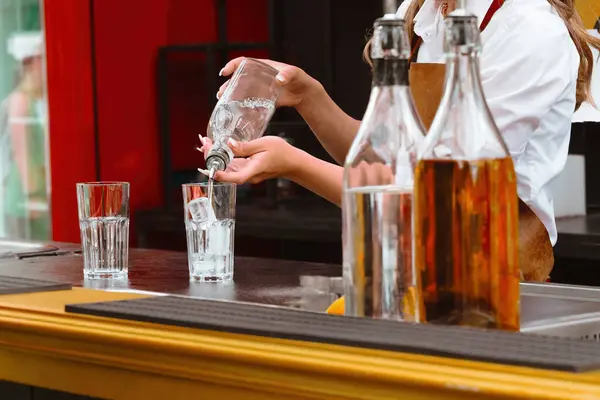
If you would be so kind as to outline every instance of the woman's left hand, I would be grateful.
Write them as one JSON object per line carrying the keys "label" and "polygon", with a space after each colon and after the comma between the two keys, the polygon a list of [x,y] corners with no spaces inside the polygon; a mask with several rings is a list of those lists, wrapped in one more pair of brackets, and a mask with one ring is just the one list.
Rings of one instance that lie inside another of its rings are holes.
{"label": "woman's left hand", "polygon": [[[232,151],[236,158],[230,162],[225,171],[217,171],[214,178],[218,181],[242,184],[247,182],[254,183],[258,183],[264,180],[279,177],[286,177],[290,175],[295,167],[296,154],[299,150],[292,146],[280,137],[272,136],[267,136],[248,142],[240,142],[230,139],[228,145]],[[203,137],[199,137],[203,145],[201,149],[206,157],[212,145],[210,139]]]}

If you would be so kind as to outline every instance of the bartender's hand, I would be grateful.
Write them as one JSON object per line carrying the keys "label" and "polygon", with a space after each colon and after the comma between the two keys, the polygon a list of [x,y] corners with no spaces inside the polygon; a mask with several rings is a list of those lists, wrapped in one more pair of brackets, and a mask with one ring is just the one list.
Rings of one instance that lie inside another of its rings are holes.
{"label": "bartender's hand", "polygon": [[[241,184],[248,182],[253,183],[258,183],[264,180],[279,177],[284,177],[289,176],[297,163],[295,161],[298,150],[280,137],[272,136],[267,136],[248,142],[239,142],[232,139],[228,140],[228,145],[232,151],[236,158],[231,161],[225,171],[216,171],[215,178],[217,181]],[[212,145],[211,140],[205,137],[201,137],[202,147],[198,149],[203,152],[205,158]],[[206,175],[208,171],[200,171]]]}
{"label": "bartender's hand", "polygon": [[[277,106],[297,107],[310,92],[321,87],[320,83],[306,73],[301,69],[294,66],[270,60],[262,59],[261,61],[271,66],[279,71],[276,80],[282,89],[281,93],[277,102]],[[222,76],[231,76],[245,59],[245,57],[239,57],[228,62],[218,75]],[[228,79],[220,88],[217,94],[217,98],[220,98],[229,83]]]}

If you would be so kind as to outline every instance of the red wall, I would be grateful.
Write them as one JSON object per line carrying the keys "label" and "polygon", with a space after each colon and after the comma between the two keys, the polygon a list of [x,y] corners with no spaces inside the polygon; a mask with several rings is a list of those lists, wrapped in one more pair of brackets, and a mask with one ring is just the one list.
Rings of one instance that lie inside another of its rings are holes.
{"label": "red wall", "polygon": [[[54,240],[79,241],[76,206],[75,183],[95,179],[93,94],[91,75],[91,53],[95,50],[97,122],[99,134],[100,180],[121,180],[131,182],[131,210],[133,218],[135,210],[158,207],[164,204],[156,108],[155,65],[157,49],[168,44],[184,44],[215,41],[217,36],[214,0],[93,0],[93,15],[94,49],[90,45],[90,2],[79,0],[45,0],[51,142],[53,227]],[[191,63],[185,59],[177,61],[191,74],[173,73],[169,77],[173,95],[169,97],[173,114],[172,143],[177,168],[193,168],[201,162],[193,148],[197,145],[197,133],[205,133],[207,117],[210,113],[201,67],[203,58],[196,54]],[[228,0],[228,36],[230,41],[266,41],[268,37],[267,0]],[[189,78],[195,71],[199,72],[197,79]]]}
{"label": "red wall", "polygon": [[[100,159],[100,179],[105,180],[118,180],[131,182],[131,217],[137,209],[157,207],[163,204],[157,129],[154,68],[157,48],[167,44],[167,14],[169,9],[167,1],[127,0],[98,0],[93,2],[94,11],[97,99]],[[135,222],[133,217],[131,231],[135,232]]]}
{"label": "red wall", "polygon": [[89,29],[90,13],[88,1],[74,0],[60,0],[60,6],[57,1],[47,0],[45,6],[45,19],[47,62],[47,72],[50,142],[53,236],[55,240],[79,242],[79,229],[75,183],[95,180],[94,128],[90,40]]}
{"label": "red wall", "polygon": [[[182,52],[169,55],[168,68],[169,96],[168,102],[170,122],[172,169],[177,170],[192,170],[202,165],[203,161],[195,149],[199,145],[198,134],[205,134],[210,108],[205,75],[206,71],[206,58],[204,52]],[[213,0],[172,0],[169,13],[168,40],[170,44],[186,44],[211,43],[217,40],[217,18]]]}

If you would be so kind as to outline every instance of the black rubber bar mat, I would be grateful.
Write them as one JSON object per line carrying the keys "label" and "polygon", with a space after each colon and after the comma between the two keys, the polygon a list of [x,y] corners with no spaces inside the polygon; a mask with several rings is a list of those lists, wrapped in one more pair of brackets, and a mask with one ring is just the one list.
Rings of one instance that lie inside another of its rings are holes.
{"label": "black rubber bar mat", "polygon": [[582,372],[600,369],[600,346],[597,342],[496,331],[487,331],[471,328],[412,324],[359,318],[354,318],[257,305],[169,296],[120,301],[67,305],[66,312],[185,327],[262,336],[404,352],[555,370],[574,372]]}
{"label": "black rubber bar mat", "polygon": [[0,295],[15,294],[29,293],[50,291],[69,290],[73,287],[71,284],[60,283],[48,281],[18,277],[0,276]]}

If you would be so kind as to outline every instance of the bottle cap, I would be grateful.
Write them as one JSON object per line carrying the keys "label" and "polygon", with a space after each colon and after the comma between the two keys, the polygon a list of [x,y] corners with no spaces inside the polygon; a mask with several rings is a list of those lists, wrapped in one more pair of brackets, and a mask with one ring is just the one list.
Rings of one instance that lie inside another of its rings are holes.
{"label": "bottle cap", "polygon": [[478,20],[476,16],[464,10],[457,10],[447,16],[445,23],[446,28],[445,35],[446,52],[447,51],[454,46],[465,46],[479,50],[481,49],[480,34]]}
{"label": "bottle cap", "polygon": [[384,16],[380,18],[375,21],[374,26],[375,30],[378,26],[401,26],[405,24],[405,23],[404,19],[400,18],[395,14],[385,14]]}
{"label": "bottle cap", "polygon": [[405,29],[405,21],[394,14],[386,14],[385,16],[376,20],[374,24],[374,29],[373,38],[371,46],[371,59],[408,59],[410,56],[410,46],[407,33]]}

